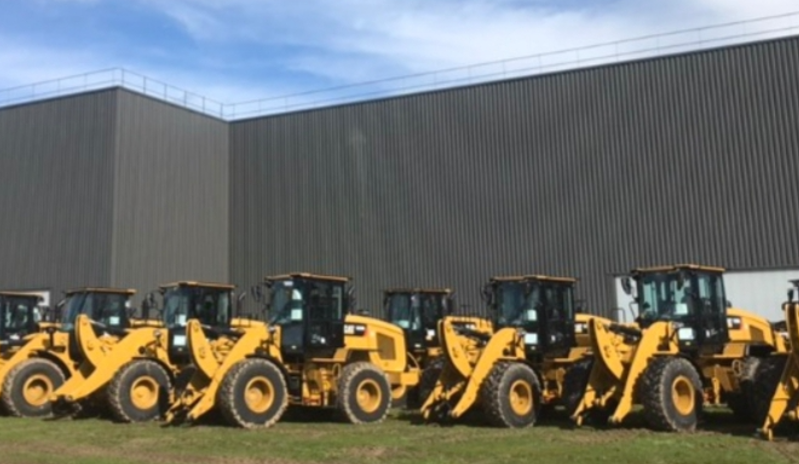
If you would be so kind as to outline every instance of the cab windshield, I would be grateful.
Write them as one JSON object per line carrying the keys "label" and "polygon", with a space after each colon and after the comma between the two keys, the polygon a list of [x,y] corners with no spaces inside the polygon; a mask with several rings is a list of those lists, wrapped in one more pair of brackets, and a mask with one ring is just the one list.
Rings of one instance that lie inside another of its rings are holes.
{"label": "cab windshield", "polygon": [[412,294],[404,293],[396,293],[388,296],[386,307],[388,319],[390,322],[406,330],[419,330],[423,328],[434,328],[438,320],[442,317],[444,312],[443,307],[442,296],[437,294],[417,293]]}
{"label": "cab windshield", "polygon": [[185,287],[174,287],[168,289],[164,294],[164,307],[163,316],[166,327],[185,327],[189,319],[197,319],[203,325],[215,327],[227,326],[230,322],[230,294],[228,290]]}
{"label": "cab windshield", "polygon": [[65,331],[71,330],[78,315],[81,314],[86,314],[94,321],[101,323],[110,327],[120,327],[126,319],[126,311],[129,298],[127,294],[107,293],[90,293],[82,292],[68,295],[64,307],[64,314],[61,329]]}
{"label": "cab windshield", "polygon": [[36,301],[28,298],[6,297],[0,297],[0,314],[2,314],[2,321],[3,325],[2,330],[2,335],[25,333],[29,331],[33,325],[41,321],[41,316],[38,305]]}
{"label": "cab windshield", "polygon": [[658,321],[684,321],[691,316],[691,304],[690,291],[692,287],[690,279],[686,278],[682,281],[682,287],[679,283],[679,273],[669,273],[667,274],[659,274],[643,275],[638,278],[638,296],[640,308],[640,316],[643,323],[652,323]]}
{"label": "cab windshield", "polygon": [[307,309],[315,320],[342,320],[345,309],[345,294],[343,285],[337,282],[290,280],[272,281],[269,302],[270,310],[269,324],[284,325],[294,323],[301,323],[304,319]]}
{"label": "cab windshield", "polygon": [[502,327],[524,327],[537,321],[537,305],[540,299],[540,287],[535,284],[531,286],[528,293],[526,284],[522,282],[503,282],[498,284],[495,290],[496,305],[497,311],[497,324]]}

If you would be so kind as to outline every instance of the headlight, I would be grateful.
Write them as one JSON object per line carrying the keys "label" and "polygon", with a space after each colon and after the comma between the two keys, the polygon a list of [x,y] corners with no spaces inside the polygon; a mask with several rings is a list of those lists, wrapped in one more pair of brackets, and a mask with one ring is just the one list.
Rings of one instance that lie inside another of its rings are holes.
{"label": "headlight", "polygon": [[426,335],[427,335],[427,339],[430,340],[434,338],[435,336],[435,330],[429,329],[428,328]]}
{"label": "headlight", "polygon": [[538,343],[538,334],[534,333],[526,333],[524,336],[524,341],[525,345],[537,345]]}
{"label": "headlight", "polygon": [[186,344],[186,336],[184,335],[175,335],[173,339],[173,345],[176,346],[185,346]]}
{"label": "headlight", "polygon": [[728,317],[727,320],[727,324],[729,329],[736,330],[740,330],[742,327],[742,321],[740,317]]}
{"label": "headlight", "polygon": [[695,334],[693,329],[689,327],[679,328],[677,334],[679,340],[683,340],[687,341],[694,340],[695,338]]}
{"label": "headlight", "polygon": [[578,334],[587,332],[587,324],[583,323],[578,323],[574,325],[575,329],[575,333],[579,333]]}

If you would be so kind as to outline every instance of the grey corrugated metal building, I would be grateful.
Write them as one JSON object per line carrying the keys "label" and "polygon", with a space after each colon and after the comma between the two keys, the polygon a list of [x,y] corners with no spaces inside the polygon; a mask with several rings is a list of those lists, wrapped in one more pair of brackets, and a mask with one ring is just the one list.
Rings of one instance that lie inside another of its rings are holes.
{"label": "grey corrugated metal building", "polygon": [[120,89],[63,98],[0,110],[0,263],[0,283],[7,288],[61,288],[89,283],[152,288],[159,282],[180,278],[227,280],[246,287],[270,273],[298,270],[352,275],[355,279],[361,306],[378,307],[383,287],[402,285],[449,285],[459,290],[460,302],[480,306],[478,287],[491,275],[539,272],[579,277],[579,292],[593,311],[608,311],[617,304],[613,276],[637,266],[693,260],[740,270],[799,269],[799,240],[793,231],[792,213],[798,208],[799,38],[791,38],[243,121],[224,122]]}

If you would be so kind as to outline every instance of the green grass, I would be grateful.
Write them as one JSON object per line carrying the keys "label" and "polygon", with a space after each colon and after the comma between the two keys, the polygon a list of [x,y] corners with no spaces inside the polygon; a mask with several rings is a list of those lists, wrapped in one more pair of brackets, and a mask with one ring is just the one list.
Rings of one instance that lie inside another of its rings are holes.
{"label": "green grass", "polygon": [[116,424],[104,419],[62,420],[54,421],[0,418],[0,462],[7,464],[70,464],[81,463],[158,464],[277,463],[286,464],[320,462],[349,464],[368,463],[470,463],[603,463],[735,463],[762,464],[784,462],[799,462],[799,443],[784,438],[773,443],[754,437],[752,425],[732,425],[732,416],[726,413],[717,412],[712,414],[701,432],[690,434],[656,433],[641,427],[640,418],[632,417],[628,426],[612,428],[572,428],[567,421],[555,418],[526,430],[496,429],[474,424],[449,426],[423,425],[410,418],[395,414],[386,422],[373,426],[355,426],[330,420],[303,422],[290,418],[267,430],[249,431],[214,424],[164,428],[158,424]]}

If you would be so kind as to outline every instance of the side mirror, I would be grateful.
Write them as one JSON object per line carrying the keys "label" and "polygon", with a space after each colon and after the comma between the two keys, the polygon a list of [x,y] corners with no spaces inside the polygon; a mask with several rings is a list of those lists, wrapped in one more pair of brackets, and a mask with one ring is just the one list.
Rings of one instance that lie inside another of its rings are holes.
{"label": "side mirror", "polygon": [[156,306],[155,296],[154,296],[153,292],[149,292],[145,297],[142,303],[142,315],[144,319],[149,319],[152,311]]}
{"label": "side mirror", "polygon": [[49,311],[49,322],[57,322],[61,320],[63,307],[66,303],[66,299],[62,299],[56,306]]}
{"label": "side mirror", "polygon": [[731,302],[732,301],[726,300],[725,303],[727,308],[732,308],[733,306]]}
{"label": "side mirror", "polygon": [[453,314],[455,309],[456,303],[453,297],[449,296],[446,300],[446,309],[445,314],[449,315]]}
{"label": "side mirror", "polygon": [[49,322],[47,317],[51,314],[52,310],[48,305],[39,305],[34,308],[34,325],[43,322]]}
{"label": "side mirror", "polygon": [[482,298],[486,303],[490,305],[492,303],[492,299],[491,284],[489,283],[485,283],[481,289],[481,294]]}
{"label": "side mirror", "polygon": [[[632,320],[637,320],[639,316],[633,307],[638,305],[637,304],[636,302],[630,302],[629,306],[629,310],[631,315]],[[640,312],[639,310],[638,313]]]}
{"label": "side mirror", "polygon": [[788,290],[788,302],[792,302],[794,301],[795,293],[794,289],[792,288]]}
{"label": "side mirror", "polygon": [[255,285],[250,288],[250,293],[255,301],[260,303],[263,299],[263,290],[261,286],[262,285]]}
{"label": "side mirror", "polygon": [[631,280],[630,278],[626,276],[626,277],[622,278],[621,283],[623,291],[628,295],[632,295],[632,287]]}
{"label": "side mirror", "polygon": [[235,313],[234,316],[241,316],[243,313],[243,302],[246,298],[247,296],[247,292],[245,291],[241,291],[243,292],[240,292],[236,299]]}

